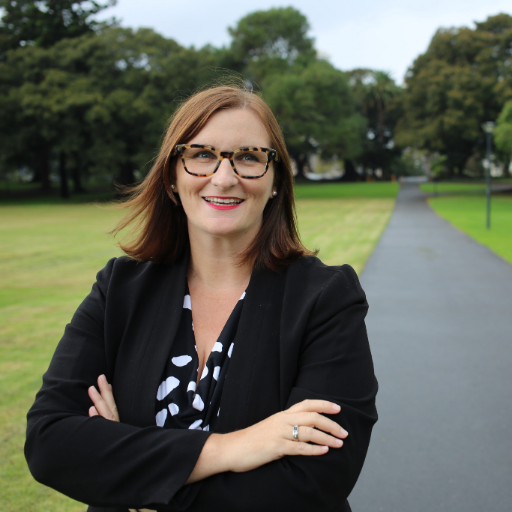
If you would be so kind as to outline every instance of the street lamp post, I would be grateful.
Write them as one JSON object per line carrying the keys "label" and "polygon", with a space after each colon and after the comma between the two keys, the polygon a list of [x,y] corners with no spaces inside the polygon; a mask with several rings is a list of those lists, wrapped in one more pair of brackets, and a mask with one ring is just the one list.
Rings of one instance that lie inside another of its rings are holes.
{"label": "street lamp post", "polygon": [[486,135],[487,155],[486,183],[486,227],[489,231],[490,227],[491,201],[491,153],[492,135],[496,125],[494,122],[489,121],[482,124],[482,128]]}

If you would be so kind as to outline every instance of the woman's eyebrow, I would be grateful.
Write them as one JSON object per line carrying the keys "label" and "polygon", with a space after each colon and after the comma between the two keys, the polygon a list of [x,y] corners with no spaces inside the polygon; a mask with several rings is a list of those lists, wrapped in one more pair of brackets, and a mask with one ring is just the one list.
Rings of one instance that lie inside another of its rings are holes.
{"label": "woman's eyebrow", "polygon": [[222,152],[228,151],[230,152],[239,149],[245,148],[266,147],[264,148],[271,147],[267,144],[244,144],[235,146],[234,145],[232,150],[227,150],[221,149],[213,144],[207,143],[191,142],[190,145],[196,145],[207,146],[213,148],[218,151],[224,151]]}

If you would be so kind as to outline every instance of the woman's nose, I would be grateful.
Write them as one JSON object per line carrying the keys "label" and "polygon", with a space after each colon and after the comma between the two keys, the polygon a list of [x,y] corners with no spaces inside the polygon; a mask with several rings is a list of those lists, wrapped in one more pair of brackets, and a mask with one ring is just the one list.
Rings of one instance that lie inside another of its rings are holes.
{"label": "woman's nose", "polygon": [[227,159],[223,159],[220,164],[219,167],[213,176],[211,180],[212,184],[224,190],[228,189],[234,186],[238,183],[238,180],[233,169],[229,160]]}

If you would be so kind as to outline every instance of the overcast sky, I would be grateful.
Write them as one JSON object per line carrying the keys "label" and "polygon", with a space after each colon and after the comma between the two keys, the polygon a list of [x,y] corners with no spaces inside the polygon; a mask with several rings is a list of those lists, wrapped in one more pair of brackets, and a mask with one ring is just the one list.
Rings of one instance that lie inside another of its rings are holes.
{"label": "overcast sky", "polygon": [[389,71],[399,83],[417,55],[425,51],[432,36],[438,27],[463,26],[474,26],[473,21],[484,21],[488,16],[503,12],[512,14],[512,0],[393,0],[296,0],[287,2],[264,0],[254,3],[232,0],[118,0],[118,6],[104,11],[104,16],[117,16],[126,27],[149,27],[183,45],[200,47],[209,43],[215,46],[222,46],[230,41],[227,27],[235,25],[240,18],[251,12],[276,7],[294,6],[306,16],[311,24],[311,35],[315,38],[317,49],[329,55],[331,62],[342,70],[364,67]]}

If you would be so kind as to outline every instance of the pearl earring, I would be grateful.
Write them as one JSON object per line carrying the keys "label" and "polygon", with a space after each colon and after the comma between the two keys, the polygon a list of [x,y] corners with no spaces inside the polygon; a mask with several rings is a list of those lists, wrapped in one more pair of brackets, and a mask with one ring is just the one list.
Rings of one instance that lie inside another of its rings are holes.
{"label": "pearl earring", "polygon": [[275,197],[276,197],[278,193],[277,192],[275,189],[272,194],[274,198]]}
{"label": "pearl earring", "polygon": [[175,186],[174,184],[171,184],[171,188],[174,192]]}

